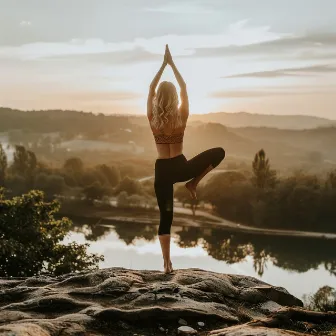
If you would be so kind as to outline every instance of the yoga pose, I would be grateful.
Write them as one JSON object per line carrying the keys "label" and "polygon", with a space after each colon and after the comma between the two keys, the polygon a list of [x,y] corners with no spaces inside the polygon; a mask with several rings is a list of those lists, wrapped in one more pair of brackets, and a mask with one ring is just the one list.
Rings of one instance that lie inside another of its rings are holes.
{"label": "yoga pose", "polygon": [[[160,213],[160,223],[158,233],[162,251],[164,263],[164,273],[171,273],[173,269],[170,257],[170,232],[173,219],[173,185],[177,182],[188,182],[184,185],[188,190],[192,199],[197,199],[196,188],[201,179],[221,162],[225,156],[225,152],[223,148],[219,147],[209,149],[201,153],[189,160],[182,154],[183,146],[183,138],[189,114],[189,104],[186,84],[173,61],[167,44],[166,47],[163,64],[150,85],[147,103],[147,115],[157,148],[158,156],[155,163],[155,177],[154,186]],[[180,107],[177,91],[173,83],[164,81],[159,85],[156,93],[156,88],[163,72],[167,64],[171,66],[180,88],[180,94],[181,102]]]}

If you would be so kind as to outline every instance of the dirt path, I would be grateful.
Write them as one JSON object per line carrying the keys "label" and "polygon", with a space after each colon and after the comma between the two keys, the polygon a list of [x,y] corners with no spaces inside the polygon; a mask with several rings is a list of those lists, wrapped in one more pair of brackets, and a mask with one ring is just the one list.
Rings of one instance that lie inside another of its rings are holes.
{"label": "dirt path", "polygon": [[[273,229],[261,228],[253,227],[232,222],[224,219],[201,210],[197,210],[196,213],[197,215],[217,221],[217,223],[206,223],[219,227],[226,228],[231,231],[236,232],[252,233],[256,234],[269,235],[287,236],[298,237],[317,238],[336,239],[336,234],[329,233],[302,231],[287,230]],[[192,216],[192,210],[179,207],[174,207],[174,212],[179,213],[188,214]]]}
{"label": "dirt path", "polygon": [[[332,233],[314,232],[304,231],[286,230],[274,229],[260,228],[244,225],[226,220],[220,217],[211,214],[205,211],[199,210],[197,208],[196,213],[199,216],[216,221],[215,223],[204,222],[208,225],[212,225],[235,232],[241,232],[262,235],[284,236],[299,237],[315,238],[336,239],[336,234]],[[177,213],[191,215],[192,217],[192,210],[188,209],[174,205],[174,212]],[[155,176],[148,176],[143,178],[138,179],[139,182],[143,182],[150,179]],[[223,169],[211,172],[208,174],[214,173],[230,171]]]}

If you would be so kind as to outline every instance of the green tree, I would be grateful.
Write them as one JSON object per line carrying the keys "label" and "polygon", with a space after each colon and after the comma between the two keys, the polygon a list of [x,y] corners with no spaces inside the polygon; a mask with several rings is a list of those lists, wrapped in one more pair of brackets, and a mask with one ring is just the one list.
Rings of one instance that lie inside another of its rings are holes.
{"label": "green tree", "polygon": [[49,198],[53,198],[57,195],[61,195],[66,188],[66,187],[63,176],[57,175],[48,175],[44,173],[41,173],[36,176],[34,187],[35,189],[42,190],[48,197]]}
{"label": "green tree", "polygon": [[203,197],[202,196],[202,192],[201,191],[202,189],[200,185],[198,188],[198,193],[197,191],[198,197],[198,199],[196,200],[192,199],[189,192],[183,184],[183,186],[179,186],[174,192],[174,197],[175,197],[181,202],[183,207],[185,207],[185,204],[189,204],[192,211],[194,217],[196,214],[196,210],[199,203],[199,198]]}
{"label": "green tree", "polygon": [[114,166],[111,167],[106,165],[107,164],[101,164],[103,165],[98,165],[96,168],[107,180],[109,183],[111,187],[115,187],[120,181],[120,173],[118,169]]}
{"label": "green tree", "polygon": [[308,309],[320,311],[325,312],[332,311],[336,311],[336,289],[329,286],[323,286],[314,294],[311,296],[306,296],[304,297],[305,303]]}
{"label": "green tree", "polygon": [[77,157],[73,157],[68,159],[67,159],[64,164],[63,168],[68,171],[73,172],[82,172],[84,167],[84,165],[81,159]]}
{"label": "green tree", "polygon": [[266,158],[266,154],[264,150],[262,149],[257,153],[256,152],[255,157],[252,163],[253,172],[252,183],[259,188],[262,189],[269,187],[274,187],[274,186],[276,182],[276,172],[273,170],[271,170],[270,163],[268,158]]}
{"label": "green tree", "polygon": [[117,206],[122,208],[127,207],[131,206],[130,205],[127,192],[125,191],[123,191],[119,193],[117,197]]}
{"label": "green tree", "polygon": [[115,192],[118,194],[122,191],[126,191],[128,195],[139,194],[139,195],[143,194],[143,190],[140,182],[126,176],[119,184],[116,188]]}
{"label": "green tree", "polygon": [[13,162],[10,168],[12,173],[16,175],[22,176],[25,180],[26,188],[33,188],[34,176],[36,172],[37,164],[37,159],[35,153],[31,151],[27,151],[25,147],[20,145],[16,145],[14,155]]}
{"label": "green tree", "polygon": [[45,272],[58,274],[96,268],[99,261],[103,260],[103,257],[93,254],[87,254],[87,244],[81,245],[74,243],[67,245],[61,243],[64,238],[72,226],[72,222],[66,218],[59,220],[55,220],[54,214],[58,212],[60,206],[57,201],[47,202],[44,201],[43,192],[34,190],[21,196],[10,199],[5,199],[2,189],[0,193],[0,276],[28,276],[37,275]]}
{"label": "green tree", "polygon": [[92,201],[102,199],[105,194],[106,196],[106,189],[97,181],[95,182],[89,186],[85,187],[83,190],[84,196],[85,194],[86,199]]}
{"label": "green tree", "polygon": [[7,165],[8,165],[6,152],[4,150],[1,143],[0,144],[0,187],[3,186],[4,186],[6,177]]}

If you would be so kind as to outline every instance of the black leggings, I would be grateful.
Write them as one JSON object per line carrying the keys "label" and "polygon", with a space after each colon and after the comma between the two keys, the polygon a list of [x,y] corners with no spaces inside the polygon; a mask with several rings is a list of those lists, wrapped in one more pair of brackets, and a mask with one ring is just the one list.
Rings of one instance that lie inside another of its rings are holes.
{"label": "black leggings", "polygon": [[160,213],[160,223],[158,233],[159,235],[170,234],[170,231],[173,219],[173,187],[174,183],[188,181],[202,174],[211,164],[214,169],[224,159],[225,155],[224,149],[220,147],[209,149],[201,153],[189,160],[182,154],[172,158],[166,159],[157,159],[155,163],[155,177],[154,186]]}

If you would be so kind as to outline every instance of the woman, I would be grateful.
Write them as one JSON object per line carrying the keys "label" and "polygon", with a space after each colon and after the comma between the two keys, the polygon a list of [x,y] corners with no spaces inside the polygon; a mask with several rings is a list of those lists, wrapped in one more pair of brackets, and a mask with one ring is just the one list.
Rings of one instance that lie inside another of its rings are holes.
{"label": "woman", "polygon": [[[201,179],[221,162],[225,156],[225,152],[223,148],[219,147],[209,149],[201,153],[189,160],[182,154],[183,146],[183,138],[189,114],[189,104],[186,85],[181,75],[175,65],[169,50],[167,44],[163,64],[150,85],[147,103],[147,115],[151,129],[153,133],[156,144],[158,155],[155,165],[155,177],[154,186],[160,213],[160,223],[158,233],[164,261],[164,273],[171,273],[173,270],[170,258],[170,232],[173,219],[173,187],[174,183],[188,181],[185,185],[193,199],[197,199],[196,192],[196,188]],[[177,92],[175,86],[170,82],[163,81],[155,92],[157,86],[163,72],[167,64],[171,66],[180,88],[180,94],[181,102],[180,106]]]}

